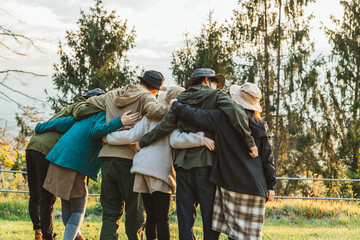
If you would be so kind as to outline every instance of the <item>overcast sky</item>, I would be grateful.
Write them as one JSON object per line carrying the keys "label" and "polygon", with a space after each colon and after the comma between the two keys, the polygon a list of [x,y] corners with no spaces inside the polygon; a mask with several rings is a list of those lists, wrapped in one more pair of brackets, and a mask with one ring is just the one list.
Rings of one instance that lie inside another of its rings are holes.
{"label": "overcast sky", "polygon": [[[191,36],[197,35],[206,19],[210,9],[214,10],[214,17],[218,22],[222,22],[226,19],[230,19],[232,12],[237,6],[237,1],[233,0],[123,0],[104,0],[105,7],[110,10],[115,10],[122,19],[126,18],[130,27],[135,26],[137,36],[135,41],[136,47],[127,53],[131,64],[146,69],[153,69],[161,71],[164,75],[168,86],[174,85],[170,70],[171,54],[174,50],[182,46],[185,32],[189,32]],[[47,75],[46,77],[18,76],[18,80],[10,77],[5,83],[11,87],[45,101],[46,96],[43,89],[47,89],[50,94],[54,94],[51,77],[53,73],[53,64],[59,61],[57,53],[58,42],[64,40],[66,30],[76,29],[81,10],[87,11],[90,5],[93,5],[93,1],[87,0],[0,0],[0,21],[1,25],[16,32],[34,38],[39,39],[38,43],[42,51],[32,48],[26,49],[28,56],[24,57],[16,56],[0,46],[0,56],[6,56],[6,58],[0,58],[0,70],[9,69],[21,69]],[[307,9],[307,13],[313,13],[316,17],[313,21],[312,37],[316,40],[316,53],[330,54],[330,47],[324,35],[320,29],[320,21],[328,25],[330,13],[340,19],[342,15],[342,8],[337,0],[317,0],[316,4],[311,4]],[[14,132],[16,128],[15,113],[20,111],[15,104],[0,99],[0,127],[4,126],[6,120],[9,129]],[[50,114],[50,108],[42,105],[38,102],[33,101],[7,90],[0,86],[2,91],[22,104],[38,106],[40,110]]]}

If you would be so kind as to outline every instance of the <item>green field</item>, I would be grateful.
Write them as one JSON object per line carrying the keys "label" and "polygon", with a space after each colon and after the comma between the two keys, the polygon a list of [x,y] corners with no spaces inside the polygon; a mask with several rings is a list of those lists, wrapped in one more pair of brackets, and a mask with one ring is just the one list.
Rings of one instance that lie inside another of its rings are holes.
{"label": "green field", "polygon": [[[265,225],[263,229],[263,239],[324,239],[360,239],[360,205],[356,203],[321,201],[291,201],[277,201],[267,205]],[[18,199],[12,197],[8,198],[0,198],[0,233],[1,239],[32,239],[33,235],[31,222],[28,216],[26,199]],[[101,208],[98,203],[98,199],[90,198],[84,223],[81,229],[84,236],[89,239],[99,239],[99,235],[101,226]],[[61,240],[64,229],[61,219],[59,202],[58,200],[55,207],[54,222],[54,229]],[[173,202],[171,209],[170,217],[171,239],[178,239],[177,225],[175,207]],[[198,217],[194,229],[195,234],[198,239],[202,239],[202,232],[200,215]],[[124,225],[120,224],[120,239],[127,239],[125,234]],[[227,236],[221,235],[221,239],[227,239]]]}

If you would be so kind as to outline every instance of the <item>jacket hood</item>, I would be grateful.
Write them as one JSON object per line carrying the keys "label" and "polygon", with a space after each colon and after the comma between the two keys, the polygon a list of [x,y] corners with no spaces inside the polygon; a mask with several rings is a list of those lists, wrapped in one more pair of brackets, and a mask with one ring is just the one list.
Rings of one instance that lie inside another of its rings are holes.
{"label": "jacket hood", "polygon": [[87,101],[85,100],[87,99],[82,96],[78,96],[74,98],[74,103],[83,102]]}
{"label": "jacket hood", "polygon": [[221,90],[215,90],[207,86],[201,85],[196,85],[190,87],[179,95],[177,99],[182,103],[191,105],[195,105],[201,103],[207,99],[214,94],[216,94]]}
{"label": "jacket hood", "polygon": [[118,89],[116,94],[115,101],[115,105],[119,107],[124,107],[133,103],[146,94],[151,94],[148,90],[143,87],[139,85],[135,85],[129,84],[128,85],[120,89]]}

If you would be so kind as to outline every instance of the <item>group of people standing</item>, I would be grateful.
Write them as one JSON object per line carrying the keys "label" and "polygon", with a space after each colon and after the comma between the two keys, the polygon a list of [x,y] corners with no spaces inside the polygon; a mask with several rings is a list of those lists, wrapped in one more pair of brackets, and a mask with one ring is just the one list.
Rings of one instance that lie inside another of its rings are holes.
{"label": "group of people standing", "polygon": [[225,84],[225,77],[206,67],[194,71],[185,88],[174,86],[163,92],[164,77],[161,73],[153,70],[146,71],[137,85],[129,85],[106,93],[100,89],[91,90],[70,105],[53,116],[49,121],[38,124],[26,150],[26,157],[30,195],[29,211],[35,232],[35,239],[55,240],[52,221],[53,207],[56,197],[61,197],[62,219],[65,226],[64,240],[84,239],[80,231],[86,208],[88,178],[97,181],[101,170],[101,190],[100,199],[103,212],[100,239],[107,240],[117,239],[120,220],[125,210],[125,230],[129,240],[141,239],[144,227],[146,239],[170,239],[169,216],[170,198],[175,192],[179,235],[179,239],[190,240],[195,239],[193,231],[197,205],[200,205],[204,240],[219,239],[220,232],[228,235],[228,239],[260,239],[265,213],[265,202],[274,199],[275,171],[267,124],[261,119],[261,92],[257,86],[248,82],[240,86],[234,85],[230,87],[230,96],[221,90]]}

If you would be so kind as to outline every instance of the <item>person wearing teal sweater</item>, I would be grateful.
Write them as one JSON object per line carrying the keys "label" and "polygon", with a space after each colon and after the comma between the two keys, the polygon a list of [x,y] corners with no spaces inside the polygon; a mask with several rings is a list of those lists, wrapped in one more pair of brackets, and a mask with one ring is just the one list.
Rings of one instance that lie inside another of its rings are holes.
{"label": "person wearing teal sweater", "polygon": [[37,134],[49,131],[66,132],[55,145],[46,157],[52,164],[50,165],[47,176],[44,183],[44,188],[50,192],[61,198],[62,206],[62,214],[65,227],[64,239],[77,240],[84,239],[81,235],[80,228],[85,212],[87,192],[86,181],[87,177],[97,181],[101,164],[98,159],[98,155],[102,145],[101,137],[118,129],[126,125],[132,125],[138,120],[138,113],[130,114],[130,110],[119,117],[115,118],[106,123],[105,111],[102,111],[78,122],[73,116],[55,119],[44,123],[39,123],[34,130]]}

